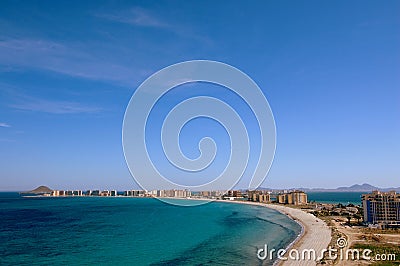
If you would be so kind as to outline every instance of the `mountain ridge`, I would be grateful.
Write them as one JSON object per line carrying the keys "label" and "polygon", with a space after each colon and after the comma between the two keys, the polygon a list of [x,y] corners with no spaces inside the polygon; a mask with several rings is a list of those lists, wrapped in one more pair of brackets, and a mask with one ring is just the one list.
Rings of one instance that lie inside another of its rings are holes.
{"label": "mountain ridge", "polygon": [[347,187],[343,186],[331,189],[321,188],[303,188],[305,187],[300,188],[280,189],[263,188],[261,187],[257,189],[268,190],[299,190],[307,192],[370,192],[374,190],[376,190],[384,192],[393,191],[400,192],[400,187],[379,188],[379,187],[374,186],[367,183],[363,183],[365,184],[355,184]]}

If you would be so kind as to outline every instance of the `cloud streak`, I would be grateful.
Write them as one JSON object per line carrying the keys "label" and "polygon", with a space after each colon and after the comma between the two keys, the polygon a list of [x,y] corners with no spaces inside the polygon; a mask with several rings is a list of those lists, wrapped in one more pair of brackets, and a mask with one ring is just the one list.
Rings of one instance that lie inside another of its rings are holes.
{"label": "cloud streak", "polygon": [[12,139],[0,138],[0,142],[16,142],[16,141]]}
{"label": "cloud streak", "polygon": [[0,122],[0,127],[10,128],[11,126],[12,125],[8,125],[10,124]]}
{"label": "cloud streak", "polygon": [[8,68],[13,68],[18,67],[45,70],[80,78],[117,83],[121,85],[132,85],[140,72],[136,71],[130,67],[103,59],[99,59],[96,55],[89,51],[86,51],[80,47],[60,43],[48,40],[38,39],[21,39],[3,38],[0,42],[0,62]]}
{"label": "cloud streak", "polygon": [[122,11],[111,13],[101,13],[95,14],[95,16],[106,19],[111,21],[118,22],[135,26],[147,27],[166,28],[170,27],[168,23],[162,21],[149,13],[149,12],[142,8],[136,7],[130,9]]}
{"label": "cloud streak", "polygon": [[84,105],[76,102],[66,101],[53,101],[41,99],[33,98],[28,99],[24,100],[19,103],[9,105],[9,107],[20,110],[41,112],[53,114],[72,114],[93,113],[97,113],[103,110],[97,107],[89,106]]}
{"label": "cloud streak", "polygon": [[[108,34],[90,42],[53,40],[40,37],[24,37],[13,35],[0,35],[0,72],[13,72],[21,70],[30,70],[49,71],[77,78],[103,82],[126,87],[135,87],[154,70],[152,64],[147,62],[143,66],[139,66],[148,56],[141,56],[149,54],[149,50],[154,49],[151,39],[140,39],[135,42],[142,42],[150,45],[141,45],[137,48],[125,45],[123,40],[115,39]],[[155,28],[171,32],[179,38],[195,40],[209,46],[210,42],[205,36],[194,33],[192,28],[188,28],[180,24],[175,24],[167,22],[153,13],[142,8],[134,7],[124,10],[116,10],[100,13],[90,13],[96,17],[101,18],[98,31],[103,33],[101,26],[106,22],[122,23],[134,27],[137,32],[144,28]],[[19,31],[18,27],[12,31]],[[117,28],[122,25],[113,25]],[[134,57],[135,53],[139,55]]]}
{"label": "cloud streak", "polygon": [[136,27],[147,27],[156,28],[169,31],[181,38],[192,39],[200,42],[204,45],[211,45],[212,43],[211,39],[207,38],[206,36],[197,34],[193,32],[193,28],[186,27],[181,24],[174,23],[168,22],[164,20],[147,10],[139,7],[135,7],[125,10],[119,10],[113,11],[106,13],[95,13],[94,16],[113,22],[121,23],[129,25]]}

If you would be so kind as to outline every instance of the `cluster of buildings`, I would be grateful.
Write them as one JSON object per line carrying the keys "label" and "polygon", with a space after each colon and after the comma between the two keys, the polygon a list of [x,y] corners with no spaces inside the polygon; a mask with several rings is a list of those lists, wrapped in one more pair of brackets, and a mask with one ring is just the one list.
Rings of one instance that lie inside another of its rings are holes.
{"label": "cluster of buildings", "polygon": [[64,196],[83,196],[83,192],[80,190],[54,190],[49,194],[44,194],[44,196],[55,196],[55,197],[59,196],[63,197]]}
{"label": "cluster of buildings", "polygon": [[224,194],[224,192],[220,191],[201,191],[197,193],[192,193],[192,197],[193,196],[201,198],[205,198],[214,199],[221,198]]}
{"label": "cluster of buildings", "polygon": [[47,196],[59,197],[74,196],[117,196],[117,191],[115,190],[89,190],[85,191],[79,190],[54,190],[49,194]]}
{"label": "cluster of buildings", "polygon": [[373,191],[371,194],[362,194],[362,202],[364,213],[364,222],[369,224],[376,225],[381,228],[400,228],[400,195],[394,191],[388,192]]}
{"label": "cluster of buildings", "polygon": [[153,190],[149,191],[141,190],[128,190],[124,191],[110,190],[89,190],[85,191],[79,190],[54,190],[50,193],[43,194],[43,196],[61,197],[74,196],[93,196],[114,197],[118,196],[133,197],[161,197],[184,198],[197,198],[220,199],[227,197],[231,199],[243,199],[243,196],[241,192],[236,190],[227,191],[226,193],[223,191],[208,191],[192,192],[188,190],[183,190],[171,189],[169,190]]}
{"label": "cluster of buildings", "polygon": [[[230,190],[225,192],[221,191],[208,191],[192,192],[188,190],[181,190],[172,189],[168,190],[154,190],[150,191],[138,190],[127,190],[119,193],[117,190],[89,190],[85,191],[79,190],[54,190],[50,193],[44,195],[47,196],[59,197],[76,196],[89,196],[112,197],[122,196],[129,197],[150,197],[193,198],[223,199],[232,200],[247,200],[255,202],[268,203],[274,202],[279,204],[302,205],[306,205],[308,200],[305,192],[296,190],[292,191],[282,191],[278,192],[257,190],[251,191]],[[363,217],[365,223],[383,228],[400,228],[400,195],[394,191],[388,192],[373,191],[371,194],[362,194]],[[357,213],[357,208],[347,207],[346,210],[350,213]]]}
{"label": "cluster of buildings", "polygon": [[62,197],[73,196],[91,196],[114,197],[118,196],[133,197],[167,197],[186,198],[191,197],[191,192],[187,190],[177,190],[174,189],[170,190],[155,190],[151,191],[137,190],[128,190],[121,192],[116,191],[118,190],[89,190],[85,191],[79,190],[54,190],[50,193],[44,196]]}
{"label": "cluster of buildings", "polygon": [[147,196],[154,197],[164,197],[183,198],[190,198],[192,194],[191,195],[191,191],[187,190],[180,190],[172,189],[170,190],[153,190],[146,193]]}
{"label": "cluster of buildings", "polygon": [[233,200],[242,200],[244,199],[246,195],[243,194],[242,191],[238,190],[228,190],[230,191],[226,191],[222,196],[222,199]]}
{"label": "cluster of buildings", "polygon": [[269,192],[265,191],[249,191],[248,194],[248,200],[255,202],[260,202],[267,203],[271,202],[271,195]]}
{"label": "cluster of buildings", "polygon": [[302,205],[308,204],[307,203],[307,195],[305,192],[296,190],[297,191],[293,191],[286,193],[278,194],[277,197],[277,203],[283,204]]}
{"label": "cluster of buildings", "polygon": [[274,193],[275,192],[263,191],[248,191],[248,200],[255,202],[258,202],[269,203],[273,202],[281,204],[302,205],[306,205],[308,201],[306,192],[295,190],[294,191]]}
{"label": "cluster of buildings", "polygon": [[220,191],[208,191],[192,192],[188,190],[181,190],[172,189],[168,190],[154,190],[150,191],[140,190],[128,190],[120,192],[116,190],[89,190],[85,191],[79,190],[54,190],[49,194],[44,195],[47,196],[59,197],[76,196],[89,196],[112,197],[120,196],[131,197],[154,197],[189,198],[225,199],[228,200],[247,200],[256,202],[269,203],[274,202],[282,204],[287,204],[300,205],[307,204],[307,195],[301,191],[295,191],[275,193],[268,191],[242,191],[238,190]]}

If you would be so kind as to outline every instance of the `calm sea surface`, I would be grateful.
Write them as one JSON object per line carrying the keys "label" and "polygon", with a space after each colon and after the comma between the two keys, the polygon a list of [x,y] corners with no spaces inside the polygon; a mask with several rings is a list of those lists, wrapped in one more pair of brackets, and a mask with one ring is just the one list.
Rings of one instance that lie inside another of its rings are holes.
{"label": "calm sea surface", "polygon": [[323,203],[344,204],[348,204],[350,203],[356,205],[361,205],[361,196],[362,194],[366,194],[366,192],[307,192],[308,197],[308,201],[313,201]]}
{"label": "calm sea surface", "polygon": [[[195,207],[181,207],[169,205],[154,199],[138,198],[104,198],[86,197],[64,198],[22,198],[16,193],[0,193],[0,265],[52,265],[56,264],[87,265],[95,264],[110,265],[261,265],[256,255],[257,249],[267,244],[271,248],[283,248],[296,238],[301,229],[299,225],[276,211],[261,207],[226,203],[213,203]],[[264,265],[272,264],[265,261]]]}

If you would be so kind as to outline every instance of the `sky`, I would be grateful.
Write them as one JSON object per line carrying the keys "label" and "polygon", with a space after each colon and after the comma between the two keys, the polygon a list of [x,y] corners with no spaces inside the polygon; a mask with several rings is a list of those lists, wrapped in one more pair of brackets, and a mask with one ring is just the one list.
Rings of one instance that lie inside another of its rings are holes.
{"label": "sky", "polygon": [[[400,1],[322,1],[39,1],[0,1],[0,190],[28,190],[43,184],[55,189],[124,189],[137,188],[125,162],[121,139],[124,114],[130,99],[139,85],[155,72],[175,63],[196,59],[220,61],[238,68],[252,78],[262,90],[270,105],[275,119],[277,134],[275,158],[269,173],[262,186],[277,188],[306,187],[320,187],[331,188],[366,183],[382,187],[400,186],[400,28]],[[184,152],[189,158],[198,156],[197,144],[205,128],[214,135],[221,152],[217,158],[217,170],[226,161],[229,143],[226,133],[216,122],[204,120],[183,129],[180,141]],[[164,112],[173,106],[172,102],[195,93],[208,95],[212,93],[211,84],[190,84],[180,87],[160,109]],[[149,141],[156,164],[165,161],[159,153],[159,136],[152,131]],[[220,91],[216,97],[229,98],[228,92]],[[247,121],[250,128],[255,124],[250,117]],[[252,156],[257,152],[257,147],[253,147]],[[153,130],[161,126],[153,123]]]}

